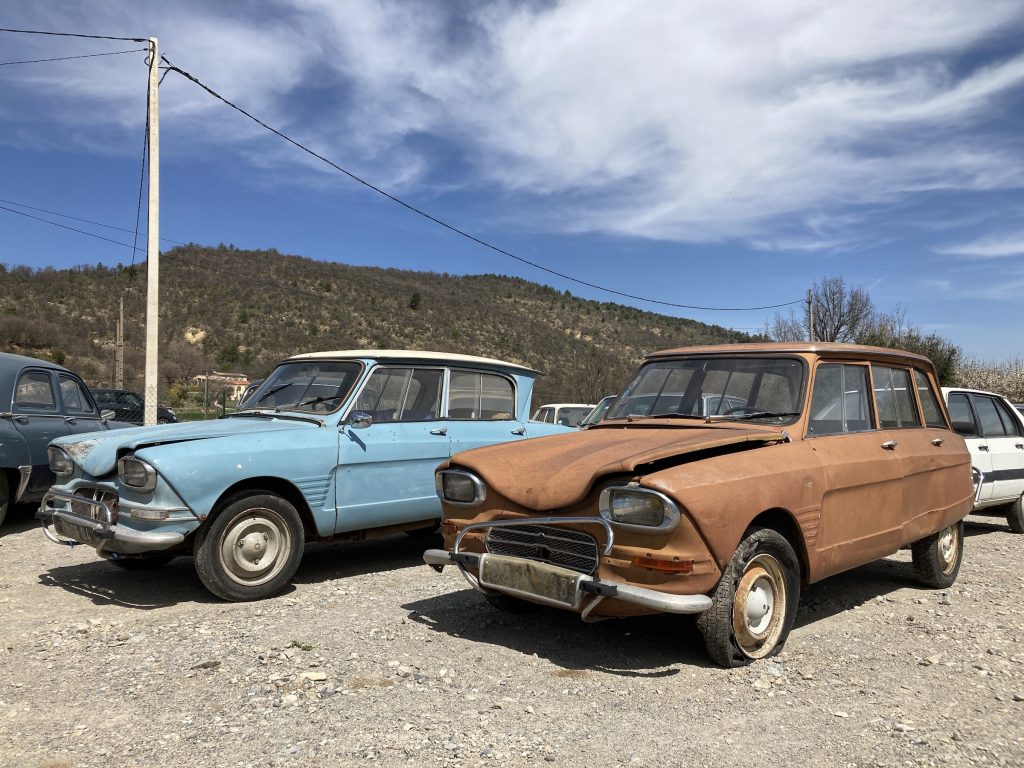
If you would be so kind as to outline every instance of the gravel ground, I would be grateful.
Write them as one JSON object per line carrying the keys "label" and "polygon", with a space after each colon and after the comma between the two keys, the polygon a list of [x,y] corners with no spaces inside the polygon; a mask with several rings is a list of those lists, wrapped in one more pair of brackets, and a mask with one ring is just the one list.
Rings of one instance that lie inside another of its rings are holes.
{"label": "gravel ground", "polygon": [[657,617],[585,625],[569,614],[547,609],[528,616],[506,616],[489,607],[450,569],[440,576],[420,563],[424,543],[400,536],[365,543],[309,546],[293,589],[269,601],[246,604],[219,603],[203,590],[187,557],[150,573],[129,574],[97,559],[89,548],[66,549],[45,543],[27,508],[18,508],[0,533],[0,765],[21,768],[86,768],[92,766],[346,766],[351,765],[554,766],[915,766],[1024,764],[1024,579],[1021,568],[1024,541],[995,518],[969,518],[960,580],[946,593],[917,588],[905,552],[809,587],[787,646],[776,659],[731,672],[709,665],[692,619]]}

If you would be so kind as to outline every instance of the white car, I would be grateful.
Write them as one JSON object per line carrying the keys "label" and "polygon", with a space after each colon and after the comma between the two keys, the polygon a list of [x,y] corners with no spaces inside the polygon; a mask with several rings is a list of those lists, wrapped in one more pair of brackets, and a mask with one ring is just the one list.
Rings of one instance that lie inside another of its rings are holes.
{"label": "white car", "polygon": [[591,411],[596,406],[592,404],[564,403],[553,403],[540,406],[534,413],[531,419],[532,421],[563,425],[564,426],[576,427]]}
{"label": "white car", "polygon": [[1014,533],[1024,533],[1024,435],[1024,416],[1003,396],[985,391],[943,387],[943,391],[954,428],[964,438],[972,457],[972,465],[981,482],[976,494],[973,511],[985,514],[1005,514],[1010,528]]}

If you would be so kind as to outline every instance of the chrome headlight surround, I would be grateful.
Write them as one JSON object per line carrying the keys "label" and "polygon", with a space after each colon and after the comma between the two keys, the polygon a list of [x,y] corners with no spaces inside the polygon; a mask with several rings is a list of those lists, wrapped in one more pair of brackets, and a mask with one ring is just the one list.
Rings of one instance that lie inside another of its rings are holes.
{"label": "chrome headlight surround", "polygon": [[118,459],[118,479],[121,484],[141,492],[149,492],[155,489],[157,473],[152,466],[133,455],[128,455]]}
{"label": "chrome headlight surround", "polygon": [[74,471],[74,461],[66,450],[58,446],[50,446],[47,449],[49,468],[53,473],[59,477],[64,478],[70,477]]}
{"label": "chrome headlight surround", "polygon": [[[681,514],[678,505],[665,494],[631,483],[627,485],[605,487],[601,493],[599,499],[599,510],[600,516],[619,529],[649,534],[663,533],[673,530],[678,526]],[[656,515],[660,511],[660,518]]]}
{"label": "chrome headlight surround", "polygon": [[441,501],[459,507],[478,507],[486,498],[486,487],[481,479],[469,471],[454,469],[444,469],[435,472],[435,488],[437,495]]}

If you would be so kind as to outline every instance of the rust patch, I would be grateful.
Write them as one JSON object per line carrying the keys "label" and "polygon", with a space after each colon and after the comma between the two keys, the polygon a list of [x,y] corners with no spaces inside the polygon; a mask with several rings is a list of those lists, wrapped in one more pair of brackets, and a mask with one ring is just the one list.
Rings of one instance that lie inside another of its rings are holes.
{"label": "rust patch", "polygon": [[73,459],[80,459],[89,455],[96,446],[96,440],[84,440],[84,441],[72,443],[63,447]]}

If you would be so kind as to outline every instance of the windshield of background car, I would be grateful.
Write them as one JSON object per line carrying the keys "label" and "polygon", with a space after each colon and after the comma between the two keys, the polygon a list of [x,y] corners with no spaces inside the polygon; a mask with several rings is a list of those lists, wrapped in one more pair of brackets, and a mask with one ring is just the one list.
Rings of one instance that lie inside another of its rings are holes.
{"label": "windshield of background car", "polygon": [[716,357],[654,361],[640,367],[605,417],[605,421],[633,416],[733,416],[739,420],[775,424],[787,424],[795,421],[803,405],[805,366],[801,359],[785,357]]}
{"label": "windshield of background car", "polygon": [[362,368],[361,363],[354,361],[341,361],[320,360],[281,363],[264,381],[256,391],[246,400],[244,410],[262,409],[291,410],[309,412],[330,412],[340,408],[356,381]]}

